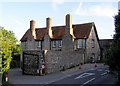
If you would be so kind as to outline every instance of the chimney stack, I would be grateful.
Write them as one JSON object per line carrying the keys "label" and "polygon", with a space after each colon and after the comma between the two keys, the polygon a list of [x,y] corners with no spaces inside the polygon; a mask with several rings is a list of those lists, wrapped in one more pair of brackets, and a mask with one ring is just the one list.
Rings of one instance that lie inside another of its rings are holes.
{"label": "chimney stack", "polygon": [[30,22],[30,29],[31,33],[34,38],[35,39],[36,39],[36,35],[35,28],[35,22],[36,21],[32,20]]}
{"label": "chimney stack", "polygon": [[66,17],[66,28],[72,28],[72,18],[71,14],[67,14]]}
{"label": "chimney stack", "polygon": [[46,23],[47,29],[51,29],[51,20],[52,20],[49,16],[46,21],[48,21]]}
{"label": "chimney stack", "polygon": [[47,31],[48,31],[50,38],[54,37],[53,36],[52,34],[51,21],[52,20],[49,16],[46,20]]}
{"label": "chimney stack", "polygon": [[52,33],[51,26],[51,18],[47,17],[49,18],[46,18],[46,29],[47,27],[46,33],[44,37],[44,45],[43,50],[47,50],[45,51],[50,50],[50,44],[51,42],[50,37],[51,39],[51,34],[49,33]]}
{"label": "chimney stack", "polygon": [[63,36],[63,40],[62,38],[63,43],[62,50],[65,51],[72,51],[73,49],[73,41],[72,43],[73,35],[72,37],[73,33],[72,22],[72,16],[69,14],[67,14],[66,17],[66,23],[65,32]]}

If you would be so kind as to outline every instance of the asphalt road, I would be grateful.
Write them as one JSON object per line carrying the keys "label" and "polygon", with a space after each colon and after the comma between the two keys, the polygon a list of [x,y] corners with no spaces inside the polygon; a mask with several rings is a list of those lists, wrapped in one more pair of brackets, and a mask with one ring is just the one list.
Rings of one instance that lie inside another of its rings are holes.
{"label": "asphalt road", "polygon": [[94,68],[93,68],[85,72],[78,74],[70,76],[68,76],[68,77],[61,80],[57,81],[54,82],[54,81],[51,83],[48,84],[48,86],[50,85],[53,86],[51,85],[55,86],[53,85],[67,86],[65,85],[70,86],[100,86],[98,85],[103,86],[107,86],[105,85],[110,86],[114,86],[114,83],[115,79],[113,75],[109,74],[109,70],[108,67],[105,67],[101,68],[96,68],[98,69]]}

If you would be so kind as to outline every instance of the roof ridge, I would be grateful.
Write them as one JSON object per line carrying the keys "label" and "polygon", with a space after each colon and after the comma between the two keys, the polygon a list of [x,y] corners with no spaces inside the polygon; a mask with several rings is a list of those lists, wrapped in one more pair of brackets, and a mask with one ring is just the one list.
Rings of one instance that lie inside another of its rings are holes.
{"label": "roof ridge", "polygon": [[85,23],[77,24],[72,24],[74,25],[78,25],[89,24],[94,24],[94,22],[87,22],[89,23]]}
{"label": "roof ridge", "polygon": [[[73,25],[77,25],[90,24],[94,24],[94,22],[88,22],[88,23],[76,24],[71,24]],[[65,27],[65,25],[61,25],[59,26],[52,26],[52,28],[54,28],[57,27],[55,28],[60,27]],[[34,28],[37,29],[48,29],[45,27],[41,27],[43,28]]]}

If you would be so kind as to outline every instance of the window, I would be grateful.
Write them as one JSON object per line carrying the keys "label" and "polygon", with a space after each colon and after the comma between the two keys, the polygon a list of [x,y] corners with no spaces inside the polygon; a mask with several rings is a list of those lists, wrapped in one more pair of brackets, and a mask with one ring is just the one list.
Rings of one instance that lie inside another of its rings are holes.
{"label": "window", "polygon": [[41,43],[42,45],[41,41],[38,41],[38,47],[41,48]]}
{"label": "window", "polygon": [[95,55],[96,54],[92,53],[92,62],[95,62]]}
{"label": "window", "polygon": [[52,45],[53,43],[53,47],[56,47],[56,41],[53,40]]}
{"label": "window", "polygon": [[78,48],[82,48],[82,39],[78,39],[77,49]]}
{"label": "window", "polygon": [[85,50],[86,44],[85,45],[86,41],[85,40],[87,39],[83,39],[83,47]]}
{"label": "window", "polygon": [[62,47],[62,40],[59,40],[58,43],[58,47]]}
{"label": "window", "polygon": [[93,49],[95,45],[94,40],[95,39],[92,39],[92,44],[91,42],[92,45],[92,47]]}

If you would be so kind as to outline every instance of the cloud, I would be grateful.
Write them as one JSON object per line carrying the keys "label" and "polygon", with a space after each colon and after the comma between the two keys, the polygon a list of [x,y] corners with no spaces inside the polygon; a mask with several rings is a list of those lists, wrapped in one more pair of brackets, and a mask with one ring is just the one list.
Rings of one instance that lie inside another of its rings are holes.
{"label": "cloud", "polygon": [[88,5],[87,9],[82,7],[82,3],[81,1],[75,12],[76,15],[85,16],[99,16],[112,17],[116,14],[114,13],[117,13],[117,9],[111,5],[100,5],[102,4],[89,6]]}

